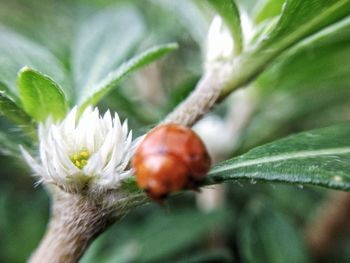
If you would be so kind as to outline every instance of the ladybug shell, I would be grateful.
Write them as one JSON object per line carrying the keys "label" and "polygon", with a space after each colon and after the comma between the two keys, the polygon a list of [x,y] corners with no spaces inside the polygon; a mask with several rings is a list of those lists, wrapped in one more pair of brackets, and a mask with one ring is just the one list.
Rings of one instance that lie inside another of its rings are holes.
{"label": "ladybug shell", "polygon": [[188,188],[194,188],[200,181],[204,179],[210,168],[211,161],[207,151],[201,139],[190,129],[181,125],[171,124],[167,124],[158,127],[148,133],[137,149],[132,163],[136,173],[136,180],[139,187],[146,190],[151,198],[158,200],[165,198],[169,193]]}

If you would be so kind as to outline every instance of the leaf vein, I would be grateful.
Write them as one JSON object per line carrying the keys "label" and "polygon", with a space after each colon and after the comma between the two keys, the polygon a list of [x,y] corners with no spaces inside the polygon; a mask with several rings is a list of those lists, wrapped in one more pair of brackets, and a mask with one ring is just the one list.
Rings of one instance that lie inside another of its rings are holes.
{"label": "leaf vein", "polygon": [[294,152],[286,154],[274,155],[276,156],[262,157],[257,159],[244,161],[229,165],[226,165],[222,167],[218,167],[215,169],[215,173],[221,172],[227,170],[236,169],[250,166],[262,164],[275,162],[287,160],[305,158],[309,158],[327,155],[337,155],[346,154],[350,153],[350,147],[343,147],[341,148],[333,148],[317,150],[313,150]]}

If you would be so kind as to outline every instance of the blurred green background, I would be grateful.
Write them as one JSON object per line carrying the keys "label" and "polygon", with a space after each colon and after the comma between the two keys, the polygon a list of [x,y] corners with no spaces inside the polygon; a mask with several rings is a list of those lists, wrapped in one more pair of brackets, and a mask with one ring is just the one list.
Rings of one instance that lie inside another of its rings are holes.
{"label": "blurred green background", "polygon": [[[329,193],[328,189],[306,188],[276,184],[258,184],[251,182],[226,184],[225,199],[220,207],[209,212],[204,211],[197,205],[195,193],[188,193],[171,197],[164,207],[153,204],[148,204],[133,211],[106,232],[91,246],[81,262],[85,263],[100,262],[260,262],[313,262],[303,243],[303,228]],[[108,0],[43,0],[39,1],[21,0],[8,1],[0,0],[0,26],[15,32],[51,51],[64,65],[66,72],[70,71],[71,58],[70,53],[78,30],[83,22],[95,13],[115,8],[137,16],[137,22],[121,26],[115,33],[120,35],[121,43],[115,49],[123,50],[121,61],[154,44],[178,41],[180,49],[128,78],[98,106],[104,110],[108,108],[119,113],[122,119],[127,118],[136,137],[160,120],[193,89],[202,72],[202,57],[206,35],[213,13],[205,1],[171,0],[126,1]],[[254,99],[254,110],[236,143],[235,149],[226,157],[232,157],[253,147],[298,131],[321,127],[350,119],[349,85],[350,81],[350,32],[348,28],[336,36],[284,55],[247,89]],[[18,144],[29,144],[30,139],[23,136],[16,127],[0,117],[2,148],[0,158],[0,262],[24,262],[39,242],[45,230],[49,211],[49,199],[42,186],[35,187],[35,180],[19,155]],[[348,262],[350,238],[344,237],[332,250],[324,262]],[[243,1],[239,4],[253,17],[266,1]],[[229,99],[215,109],[214,114],[223,119],[232,104]],[[126,48],[121,41],[132,32],[137,32],[137,40]],[[275,1],[270,10],[280,10],[282,1]]]}

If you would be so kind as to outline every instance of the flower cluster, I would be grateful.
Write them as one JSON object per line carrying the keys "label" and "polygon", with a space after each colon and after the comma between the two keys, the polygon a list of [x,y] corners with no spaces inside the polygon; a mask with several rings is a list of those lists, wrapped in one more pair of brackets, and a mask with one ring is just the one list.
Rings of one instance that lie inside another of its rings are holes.
{"label": "flower cluster", "polygon": [[40,182],[56,185],[68,192],[77,193],[84,191],[95,191],[99,192],[117,188],[120,184],[121,180],[130,175],[130,172],[127,167],[131,157],[131,145],[132,137],[131,132],[128,132],[127,122],[121,123],[116,112],[113,119],[110,112],[108,111],[101,117],[97,108],[93,109],[89,106],[78,119],[77,107],[74,107],[69,113],[63,121],[54,124],[50,117],[45,123],[39,124],[38,134],[39,138],[39,150],[40,154],[38,160],[35,160],[26,150],[21,147],[22,153],[26,161],[38,177]]}

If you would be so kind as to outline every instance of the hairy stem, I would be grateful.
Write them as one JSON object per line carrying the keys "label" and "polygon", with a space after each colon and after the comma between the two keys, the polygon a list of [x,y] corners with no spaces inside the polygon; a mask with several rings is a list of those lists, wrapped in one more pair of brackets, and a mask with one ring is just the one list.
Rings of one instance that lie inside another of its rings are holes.
{"label": "hairy stem", "polygon": [[125,195],[125,193],[116,193],[110,192],[99,198],[93,198],[90,196],[86,196],[79,194],[70,194],[55,188],[52,192],[52,200],[51,215],[47,230],[38,248],[32,255],[29,261],[31,263],[70,263],[77,262],[91,243],[98,235],[106,230],[110,225],[114,223],[132,208],[142,205],[148,201],[147,196],[143,193],[136,194],[132,196]]}
{"label": "hairy stem", "polygon": [[203,76],[192,93],[178,106],[166,118],[163,123],[177,123],[186,126],[191,126],[214,107],[216,103],[220,102],[228,96],[234,91],[244,86],[257,77],[264,68],[272,59],[273,55],[263,53],[258,57],[252,59],[251,55],[247,54],[237,57],[233,62],[219,62],[208,65]]}
{"label": "hairy stem", "polygon": [[220,95],[222,87],[222,82],[216,77],[214,72],[208,71],[201,79],[198,83],[195,90],[188,96],[186,100],[181,103],[174,111],[167,116],[163,123],[174,123],[181,124],[185,126],[191,126],[199,119],[205,114],[210,111],[218,99]]}
{"label": "hairy stem", "polygon": [[108,210],[97,204],[85,197],[78,195],[60,193],[53,196],[51,219],[46,233],[38,249],[34,252],[29,261],[31,263],[70,263],[77,262],[85,250],[93,239],[107,228],[115,219]]}

